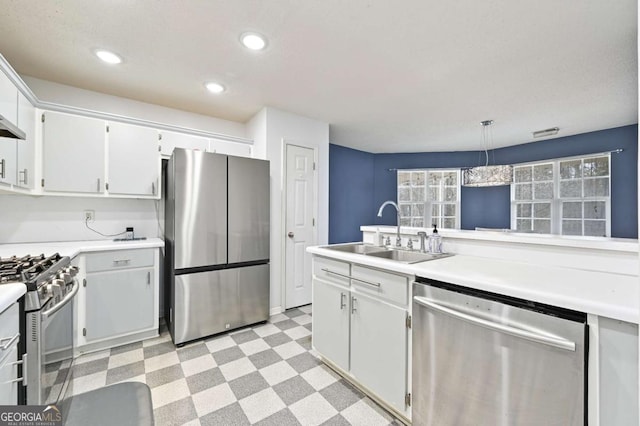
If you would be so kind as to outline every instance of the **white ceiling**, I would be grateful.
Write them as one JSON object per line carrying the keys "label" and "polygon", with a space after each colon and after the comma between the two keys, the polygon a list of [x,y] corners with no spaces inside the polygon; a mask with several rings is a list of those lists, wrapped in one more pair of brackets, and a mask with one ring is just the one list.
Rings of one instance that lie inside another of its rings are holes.
{"label": "white ceiling", "polygon": [[[415,0],[396,1],[382,0],[223,0],[152,1],[148,0],[31,0],[1,1],[0,51],[19,73],[64,84],[241,122],[247,121],[264,106],[271,106],[330,123],[330,142],[371,152],[447,151],[480,149],[480,120],[493,119],[493,147],[531,142],[531,131],[559,126],[561,136],[638,123],[637,0],[537,0],[465,0],[451,1]],[[240,33],[254,30],[269,37],[268,50],[261,52],[246,51],[239,43]],[[111,49],[125,58],[120,66],[104,66],[92,53],[95,48]],[[210,95],[202,85],[211,79],[222,83],[229,89],[224,95]]]}

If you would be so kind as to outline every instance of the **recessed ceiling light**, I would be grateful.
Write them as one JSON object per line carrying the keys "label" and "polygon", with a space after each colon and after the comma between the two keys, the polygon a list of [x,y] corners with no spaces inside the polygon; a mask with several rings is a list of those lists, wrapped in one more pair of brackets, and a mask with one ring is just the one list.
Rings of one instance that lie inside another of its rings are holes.
{"label": "recessed ceiling light", "polygon": [[95,53],[97,57],[101,59],[103,61],[110,64],[120,64],[122,61],[121,57],[112,52],[105,50],[97,50]]}
{"label": "recessed ceiling light", "polygon": [[218,83],[214,82],[210,82],[205,84],[205,87],[212,93],[217,94],[221,93],[225,91],[225,87],[222,85]]}
{"label": "recessed ceiling light", "polygon": [[241,35],[240,39],[243,45],[249,49],[254,50],[263,50],[266,46],[267,42],[265,37],[259,34],[255,33],[245,33]]}

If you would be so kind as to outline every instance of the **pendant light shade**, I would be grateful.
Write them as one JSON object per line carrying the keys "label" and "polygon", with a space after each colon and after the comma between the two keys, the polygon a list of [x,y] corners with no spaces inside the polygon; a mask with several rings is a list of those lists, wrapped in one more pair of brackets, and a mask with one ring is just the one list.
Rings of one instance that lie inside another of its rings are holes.
{"label": "pendant light shade", "polygon": [[485,153],[485,165],[462,170],[462,186],[483,187],[511,185],[513,177],[513,167],[510,165],[489,165],[489,156],[488,152],[491,146],[490,127],[493,123],[493,120],[486,120],[481,122],[482,128],[482,140]]}

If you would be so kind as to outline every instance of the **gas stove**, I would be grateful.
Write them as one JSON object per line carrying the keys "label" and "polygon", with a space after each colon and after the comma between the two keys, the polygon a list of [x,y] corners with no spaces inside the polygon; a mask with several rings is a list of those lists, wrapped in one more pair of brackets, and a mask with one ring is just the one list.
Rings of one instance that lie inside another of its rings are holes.
{"label": "gas stove", "polygon": [[70,265],[70,258],[56,253],[50,256],[41,255],[35,256],[28,255],[21,257],[14,256],[6,258],[0,258],[0,284],[18,282],[24,283],[27,287],[27,294],[25,298],[25,310],[28,311],[41,308],[52,300],[51,306],[63,299],[68,289],[73,283],[73,278],[77,273],[77,268]]}

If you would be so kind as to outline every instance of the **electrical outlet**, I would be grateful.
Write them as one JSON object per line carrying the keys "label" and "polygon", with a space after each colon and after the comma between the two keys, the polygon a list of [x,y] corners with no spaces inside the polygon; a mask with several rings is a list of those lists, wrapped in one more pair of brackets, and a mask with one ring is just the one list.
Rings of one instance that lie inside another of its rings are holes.
{"label": "electrical outlet", "polygon": [[84,220],[90,222],[94,221],[95,219],[95,211],[93,210],[85,210],[84,213]]}

